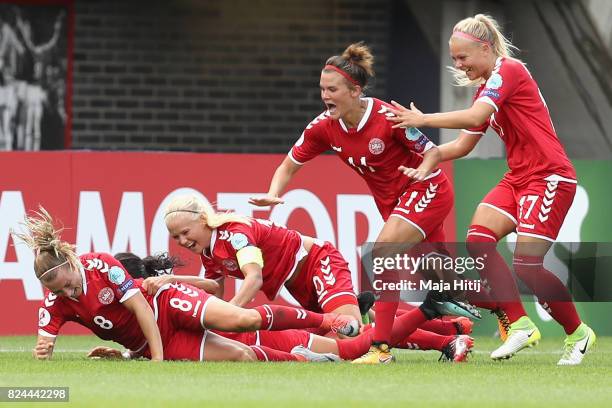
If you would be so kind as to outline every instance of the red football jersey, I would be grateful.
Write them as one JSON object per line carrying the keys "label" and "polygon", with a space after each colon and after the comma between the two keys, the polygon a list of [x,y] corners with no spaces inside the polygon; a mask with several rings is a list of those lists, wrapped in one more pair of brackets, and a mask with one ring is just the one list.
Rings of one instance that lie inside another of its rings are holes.
{"label": "red football jersey", "polygon": [[140,351],[146,346],[146,342],[135,315],[128,310],[122,303],[140,291],[139,283],[132,279],[120,263],[109,254],[101,253],[88,253],[79,257],[83,282],[83,292],[76,300],[66,297],[62,297],[49,292],[43,301],[39,310],[39,335],[50,337],[56,337],[65,322],[74,321],[88,328],[101,339],[114,341],[133,351]]}
{"label": "red football jersey", "polygon": [[262,251],[264,264],[262,272],[263,284],[261,289],[270,300],[274,299],[282,288],[283,284],[291,277],[298,263],[307,253],[303,247],[301,235],[297,232],[272,223],[271,221],[251,218],[251,225],[239,223],[227,223],[213,230],[208,254],[201,256],[202,263],[205,268],[205,277],[216,280],[226,277],[244,279],[235,254],[241,249],[247,246],[256,246]]}
{"label": "red football jersey", "polygon": [[483,134],[490,125],[505,143],[509,170],[505,178],[512,184],[519,185],[535,178],[547,178],[553,181],[575,181],[576,173],[557,136],[546,104],[535,81],[523,63],[515,59],[499,57],[491,76],[476,92],[474,100],[487,103],[494,107],[495,111],[486,123],[479,127],[465,130],[469,133]]}
{"label": "red football jersey", "polygon": [[[400,165],[412,168],[418,167],[422,161],[422,153],[435,146],[427,137],[416,128],[402,129],[392,129],[393,123],[387,121],[385,117],[394,115],[387,109],[391,106],[375,98],[365,98],[367,108],[357,128],[348,129],[342,119],[336,120],[331,119],[328,112],[323,112],[308,125],[289,153],[289,157],[297,164],[301,165],[328,150],[333,149],[342,160],[365,180],[369,187],[382,216],[386,220],[396,205],[399,197],[408,187],[412,181],[397,170]],[[432,176],[439,174],[440,170],[435,170]]]}

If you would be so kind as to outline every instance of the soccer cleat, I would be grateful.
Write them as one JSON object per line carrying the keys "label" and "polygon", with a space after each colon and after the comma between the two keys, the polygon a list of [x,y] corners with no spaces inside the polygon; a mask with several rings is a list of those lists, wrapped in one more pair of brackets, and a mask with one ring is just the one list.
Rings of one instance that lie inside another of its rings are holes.
{"label": "soccer cleat", "polygon": [[340,361],[340,357],[332,353],[317,353],[301,345],[298,345],[293,348],[290,353],[291,354],[297,357],[302,361],[315,362],[335,362]]}
{"label": "soccer cleat", "polygon": [[356,319],[351,316],[335,314],[336,313],[325,313],[323,321],[320,326],[320,328],[334,333],[338,333],[348,337],[353,337],[359,335],[359,323]]}
{"label": "soccer cleat", "polygon": [[478,310],[473,306],[471,304],[454,299],[446,293],[432,290],[428,292],[425,300],[419,307],[428,319],[432,319],[444,315],[449,315],[460,316],[475,319],[481,319],[481,316]]}
{"label": "soccer cleat", "polygon": [[500,339],[505,342],[507,339],[511,324],[509,319],[506,313],[501,309],[491,310],[491,313],[496,315],[497,319],[498,327],[498,331]]}
{"label": "soccer cleat", "polygon": [[465,335],[458,335],[443,348],[439,361],[463,362],[467,361],[468,354],[470,353],[473,347],[474,343],[474,339],[469,336]]}
{"label": "soccer cleat", "polygon": [[473,325],[474,324],[469,318],[463,317],[457,317],[450,320],[453,324],[455,328],[458,335],[464,335],[472,333]]}
{"label": "soccer cleat", "polygon": [[495,360],[508,359],[521,350],[527,347],[532,347],[538,344],[541,337],[540,331],[531,320],[527,316],[523,316],[515,322],[511,324],[506,341],[498,348],[491,353],[490,357]]}
{"label": "soccer cleat", "polygon": [[579,327],[570,335],[566,339],[564,345],[564,351],[562,356],[556,365],[579,365],[587,352],[593,347],[596,342],[596,336],[593,330],[584,323],[581,323]]}
{"label": "soccer cleat", "polygon": [[376,364],[387,364],[391,363],[395,361],[395,357],[392,355],[388,345],[383,343],[378,345],[372,345],[367,353],[360,357],[352,361],[352,364],[367,364],[371,365]]}
{"label": "soccer cleat", "polygon": [[360,313],[362,317],[362,324],[366,324],[370,323],[370,318],[368,313],[376,301],[376,297],[374,293],[367,291],[365,291],[360,293],[357,297],[358,305],[359,305]]}

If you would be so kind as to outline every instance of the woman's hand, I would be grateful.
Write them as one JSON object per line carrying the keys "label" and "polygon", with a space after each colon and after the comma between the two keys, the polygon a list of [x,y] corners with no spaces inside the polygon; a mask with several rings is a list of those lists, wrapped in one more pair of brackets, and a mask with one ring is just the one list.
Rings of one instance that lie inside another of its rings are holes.
{"label": "woman's hand", "polygon": [[39,338],[35,347],[32,351],[35,359],[42,360],[47,360],[51,358],[53,352],[54,344],[53,342],[50,342],[44,339]]}
{"label": "woman's hand", "polygon": [[399,166],[398,169],[401,172],[407,177],[412,179],[416,182],[419,182],[425,180],[425,178],[431,174],[431,170],[421,170],[412,168],[408,168],[404,166]]}
{"label": "woman's hand", "polygon": [[151,277],[147,278],[143,281],[142,286],[147,292],[150,295],[154,295],[160,288],[166,284],[174,283],[174,275],[160,275],[162,276]]}
{"label": "woman's hand", "polygon": [[265,206],[274,206],[278,204],[284,204],[284,201],[278,197],[271,196],[269,195],[264,195],[266,196],[254,197],[250,197],[248,202],[253,205],[262,207]]}
{"label": "woman's hand", "polygon": [[396,109],[389,109],[389,111],[395,115],[386,117],[387,120],[395,123],[391,128],[407,128],[414,127],[416,128],[424,126],[425,119],[425,115],[411,102],[409,109],[394,101],[390,101],[395,108]]}

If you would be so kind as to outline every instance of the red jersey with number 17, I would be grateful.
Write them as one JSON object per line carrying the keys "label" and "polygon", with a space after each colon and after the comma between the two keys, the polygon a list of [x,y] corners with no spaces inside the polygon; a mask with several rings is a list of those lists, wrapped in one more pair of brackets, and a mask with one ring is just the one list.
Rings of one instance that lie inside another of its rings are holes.
{"label": "red jersey with number 17", "polygon": [[[363,98],[367,105],[365,113],[357,127],[348,129],[342,119],[336,120],[331,119],[328,111],[322,113],[308,125],[289,153],[291,160],[300,165],[328,150],[334,150],[344,163],[360,175],[367,182],[382,217],[386,220],[397,204],[399,197],[405,192],[412,181],[397,169],[401,165],[411,168],[417,168],[423,160],[421,154],[435,146],[425,135],[415,128],[401,129],[392,129],[393,122],[386,121],[386,117],[394,115],[388,110],[391,106],[380,100],[373,98]],[[442,171],[437,169],[429,177],[436,177]]]}
{"label": "red jersey with number 17", "polygon": [[39,335],[49,337],[56,337],[65,322],[74,321],[88,328],[101,339],[114,341],[133,351],[141,351],[147,344],[135,315],[121,304],[141,291],[139,283],[132,279],[121,264],[109,254],[101,253],[88,253],[79,257],[83,282],[83,293],[76,299],[58,296],[50,292],[44,298],[39,311]]}
{"label": "red jersey with number 17", "polygon": [[499,57],[493,71],[487,82],[481,85],[474,97],[474,102],[483,102],[491,105],[496,110],[482,126],[465,130],[467,133],[483,134],[490,125],[504,142],[506,147],[509,170],[505,177],[513,186],[527,183],[534,178],[543,178],[571,181],[576,180],[576,173],[557,136],[547,107],[535,81],[523,63],[515,59]]}

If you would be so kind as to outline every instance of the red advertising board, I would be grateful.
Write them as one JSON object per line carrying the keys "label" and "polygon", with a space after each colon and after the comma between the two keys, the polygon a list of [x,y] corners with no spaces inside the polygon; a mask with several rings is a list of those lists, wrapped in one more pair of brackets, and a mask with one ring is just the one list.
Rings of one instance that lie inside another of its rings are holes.
{"label": "red advertising board", "polygon": [[[0,152],[0,334],[36,334],[38,307],[44,293],[33,273],[33,254],[24,244],[15,244],[10,233],[11,229],[18,229],[25,213],[42,205],[64,225],[63,239],[76,244],[78,253],[93,251],[116,253],[128,250],[143,256],[164,251],[179,256],[189,264],[180,273],[195,274],[201,273],[199,260],[190,253],[171,242],[163,223],[163,209],[172,195],[190,192],[201,195],[220,210],[231,210],[261,218],[268,218],[308,235],[331,241],[339,248],[349,263],[356,282],[358,259],[358,247],[365,241],[374,240],[383,223],[364,182],[334,156],[319,157],[299,171],[284,196],[286,203],[271,210],[250,206],[247,201],[249,196],[266,192],[273,172],[285,156],[280,155],[102,152]],[[69,324],[63,333],[86,333],[84,329]],[[447,234],[454,237],[454,214],[447,221]],[[227,287],[225,296],[232,296],[235,288]],[[279,302],[290,301],[283,292]],[[265,298],[261,294],[254,302],[263,302]]]}

